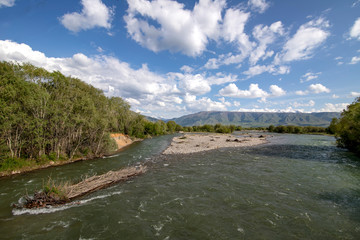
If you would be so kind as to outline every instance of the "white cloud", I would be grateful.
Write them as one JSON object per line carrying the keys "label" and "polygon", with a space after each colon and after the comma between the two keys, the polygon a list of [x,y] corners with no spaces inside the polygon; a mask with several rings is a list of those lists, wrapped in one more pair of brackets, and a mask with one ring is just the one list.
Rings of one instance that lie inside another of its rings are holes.
{"label": "white cloud", "polygon": [[217,69],[222,65],[227,65],[241,63],[246,57],[246,55],[240,54],[233,55],[232,53],[227,53],[229,54],[222,54],[217,58],[212,58],[208,60],[204,67],[208,69]]}
{"label": "white cloud", "polygon": [[0,8],[4,6],[5,7],[13,7],[15,4],[15,0],[0,0]]}
{"label": "white cloud", "polygon": [[260,13],[264,13],[269,6],[269,3],[266,2],[266,0],[249,0],[248,3],[248,4],[254,11],[258,11]]}
{"label": "white cloud", "polygon": [[312,100],[308,101],[310,102],[305,103],[301,103],[295,102],[290,105],[294,106],[295,108],[302,107],[311,107],[315,106],[315,102]]}
{"label": "white cloud", "polygon": [[202,95],[207,93],[211,91],[211,85],[220,85],[226,83],[233,82],[237,81],[237,76],[230,74],[227,75],[223,73],[219,72],[217,74],[208,76],[206,73],[198,74],[184,73],[168,73],[168,78],[179,82],[179,86],[189,93],[193,95]]}
{"label": "white cloud", "polygon": [[239,101],[234,101],[233,104],[235,107],[239,107],[241,105]]}
{"label": "white cloud", "polygon": [[278,36],[282,36],[284,33],[283,25],[282,25],[281,21],[279,21],[267,26],[259,25],[255,26],[252,33],[254,37],[259,43],[259,44],[256,49],[251,52],[249,60],[252,65],[256,64],[259,59],[261,58],[265,59],[272,56],[274,52],[272,51],[265,51],[267,50],[267,46],[275,41]]}
{"label": "white cloud", "polygon": [[276,97],[280,96],[285,95],[286,92],[282,89],[276,85],[272,85],[270,86],[270,90],[271,94],[259,88],[258,84],[250,84],[249,89],[247,90],[241,90],[233,83],[232,83],[227,86],[221,89],[219,92],[220,95],[228,97],[241,98],[260,98],[264,101],[267,97]]}
{"label": "white cloud", "polygon": [[272,96],[282,96],[286,94],[286,92],[281,88],[276,85],[271,85],[269,89],[271,93]]}
{"label": "white cloud", "polygon": [[194,71],[195,70],[191,67],[186,65],[183,66],[179,69],[186,73],[190,73]]}
{"label": "white cloud", "polygon": [[279,75],[287,74],[290,72],[290,68],[287,66],[283,66],[267,65],[257,65],[250,67],[248,70],[243,72],[243,74],[247,75],[250,77],[251,77],[262,74],[262,73],[266,72],[270,73],[274,75]]}
{"label": "white cloud", "polygon": [[[225,0],[201,0],[195,4],[193,10],[185,9],[185,5],[175,1],[165,0],[158,1],[136,0],[128,0],[128,7],[127,14],[124,18],[128,32],[133,39],[141,45],[155,52],[166,50],[173,52],[182,52],[187,55],[192,56],[200,55],[206,48],[209,39],[217,40],[219,32],[221,17],[221,13],[225,5]],[[147,19],[157,22],[159,27],[151,24]]]}
{"label": "white cloud", "polygon": [[350,104],[346,103],[337,103],[339,104],[326,103],[324,108],[322,108],[318,111],[321,112],[341,112]]}
{"label": "white cloud", "polygon": [[327,88],[321,84],[311,84],[309,87],[309,89],[311,92],[316,94],[321,93],[329,93],[330,91],[331,90]]}
{"label": "white cloud", "polygon": [[352,56],[351,62],[348,64],[356,64],[360,62],[360,57],[354,56],[353,58]]}
{"label": "white cloud", "polygon": [[136,100],[138,99],[130,98],[125,98],[126,101],[132,106],[136,105],[140,105],[141,104],[140,101]]}
{"label": "white cloud", "polygon": [[301,83],[310,81],[318,78],[321,73],[321,72],[316,73],[310,72],[309,72],[305,74],[300,78],[300,81]]}
{"label": "white cloud", "polygon": [[299,90],[295,92],[297,96],[298,95],[306,95],[310,92],[306,91]]}
{"label": "white cloud", "polygon": [[323,85],[318,83],[319,84],[311,84],[308,88],[308,90],[304,91],[296,91],[295,93],[298,95],[306,95],[310,93],[318,94],[321,93],[329,93],[330,91],[330,89],[329,89]]}
{"label": "white cloud", "polygon": [[350,32],[350,37],[352,38],[356,38],[354,39],[360,40],[360,17],[353,23],[355,24],[351,27]]}
{"label": "white cloud", "polygon": [[214,75],[207,77],[207,81],[208,81],[210,85],[220,85],[226,83],[235,82],[239,79],[237,79],[237,75],[230,74],[226,74],[221,72],[219,72]]}
{"label": "white cloud", "polygon": [[232,104],[225,101],[219,101],[221,102],[214,101],[209,98],[205,97],[203,97],[199,99],[195,96],[187,93],[184,98],[184,100],[186,104],[186,109],[190,111],[226,111],[229,104],[231,105]]}
{"label": "white cloud", "polygon": [[335,94],[334,95],[333,93],[332,98],[335,99],[339,98],[339,96]]}
{"label": "white cloud", "polygon": [[237,43],[240,53],[241,51],[242,59],[248,56],[253,48],[254,43],[250,42],[248,35],[244,31],[245,25],[250,17],[250,13],[247,13],[241,10],[229,8],[226,12],[224,18],[223,25],[222,36],[225,40],[229,42],[233,42]]}
{"label": "white cloud", "polygon": [[108,8],[101,0],[82,0],[81,3],[83,6],[81,13],[76,12],[64,14],[60,19],[60,20],[64,27],[73,32],[78,32],[82,30],[86,30],[91,29],[97,27],[103,27],[107,29],[111,29],[111,24],[112,18],[114,13],[112,9]]}
{"label": "white cloud", "polygon": [[184,74],[186,75],[179,75],[180,85],[181,86],[188,92],[195,95],[201,95],[210,92],[211,90],[210,84],[208,82],[204,77],[203,75],[199,74],[194,75],[188,74]]}
{"label": "white cloud", "polygon": [[275,63],[278,64],[281,62],[289,62],[298,60],[302,60],[311,58],[314,51],[319,46],[327,39],[330,34],[328,30],[329,26],[329,22],[323,18],[318,18],[320,19],[310,21],[300,26],[299,28],[292,38],[289,39],[284,45],[282,53],[277,55],[275,59]]}
{"label": "white cloud", "polygon": [[360,92],[351,92],[350,95],[351,99],[352,98],[360,97]]}

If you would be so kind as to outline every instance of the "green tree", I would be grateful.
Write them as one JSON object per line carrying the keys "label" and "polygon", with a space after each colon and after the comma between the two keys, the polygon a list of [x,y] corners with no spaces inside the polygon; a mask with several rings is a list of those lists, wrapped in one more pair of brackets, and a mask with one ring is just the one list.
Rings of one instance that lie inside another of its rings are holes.
{"label": "green tree", "polygon": [[360,98],[357,98],[354,102],[347,107],[347,109],[343,111],[339,120],[337,124],[335,124],[335,119],[332,127],[335,131],[337,139],[338,146],[346,148],[360,156]]}

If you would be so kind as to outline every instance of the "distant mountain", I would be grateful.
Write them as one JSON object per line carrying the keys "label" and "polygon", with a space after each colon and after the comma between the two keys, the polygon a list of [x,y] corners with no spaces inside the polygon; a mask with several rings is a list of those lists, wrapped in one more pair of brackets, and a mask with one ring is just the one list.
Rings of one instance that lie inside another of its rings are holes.
{"label": "distant mountain", "polygon": [[146,119],[150,121],[155,123],[156,122],[159,120],[160,120],[160,119],[148,116],[144,116]]}
{"label": "distant mountain", "polygon": [[184,126],[191,126],[209,124],[213,125],[214,124],[220,123],[224,125],[228,125],[232,124],[236,125],[240,125],[243,127],[267,127],[270,125],[284,125],[307,126],[320,126],[325,127],[329,126],[332,118],[336,118],[340,117],[340,112],[330,112],[308,113],[284,113],[254,112],[228,112],[212,111],[210,112],[201,112],[193,114],[183,116],[178,118],[169,119],[174,121],[178,124]]}

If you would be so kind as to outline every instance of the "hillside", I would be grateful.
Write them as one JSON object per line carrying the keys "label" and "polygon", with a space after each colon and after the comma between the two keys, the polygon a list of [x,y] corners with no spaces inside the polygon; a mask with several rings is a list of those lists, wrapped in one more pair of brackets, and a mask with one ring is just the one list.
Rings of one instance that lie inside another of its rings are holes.
{"label": "hillside", "polygon": [[171,119],[180,125],[185,126],[189,126],[220,123],[226,125],[234,124],[235,125],[240,125],[244,127],[266,127],[270,125],[285,125],[308,126],[318,126],[325,127],[329,126],[332,118],[336,118],[340,117],[340,113],[336,112],[305,113],[278,113],[256,112],[225,112],[213,111],[211,112],[201,112],[193,114],[187,115],[177,118]]}

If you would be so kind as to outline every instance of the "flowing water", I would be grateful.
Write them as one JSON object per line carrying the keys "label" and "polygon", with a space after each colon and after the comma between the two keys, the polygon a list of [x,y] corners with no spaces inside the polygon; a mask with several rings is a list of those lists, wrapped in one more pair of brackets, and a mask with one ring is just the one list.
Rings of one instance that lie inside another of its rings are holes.
{"label": "flowing water", "polygon": [[[273,135],[269,143],[251,148],[221,149],[188,155],[166,156],[159,155],[170,143],[172,136],[162,136],[136,143],[113,157],[79,162],[63,166],[44,169],[21,175],[0,179],[0,239],[360,239],[360,160],[346,151],[335,147],[334,137],[309,135]],[[115,170],[128,165],[134,165],[139,162],[144,163],[149,167],[148,172],[125,183],[121,183],[86,196],[74,203],[59,207],[35,210],[13,210],[11,205],[18,202],[26,192],[32,193],[35,189],[39,189],[48,176],[58,180],[78,180],[87,175],[101,174],[110,170]]]}

